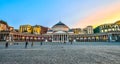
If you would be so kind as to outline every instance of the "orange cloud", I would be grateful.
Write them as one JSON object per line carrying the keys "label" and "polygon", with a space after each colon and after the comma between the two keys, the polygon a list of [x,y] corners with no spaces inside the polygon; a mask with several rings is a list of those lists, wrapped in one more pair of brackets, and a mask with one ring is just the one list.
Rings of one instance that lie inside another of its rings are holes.
{"label": "orange cloud", "polygon": [[100,8],[97,10],[91,13],[91,15],[89,15],[82,20],[81,20],[74,25],[76,27],[84,28],[85,27],[89,25],[91,25],[95,27],[101,24],[109,23],[113,23],[118,20],[120,20],[120,3],[115,3],[113,4],[112,4],[108,6]]}

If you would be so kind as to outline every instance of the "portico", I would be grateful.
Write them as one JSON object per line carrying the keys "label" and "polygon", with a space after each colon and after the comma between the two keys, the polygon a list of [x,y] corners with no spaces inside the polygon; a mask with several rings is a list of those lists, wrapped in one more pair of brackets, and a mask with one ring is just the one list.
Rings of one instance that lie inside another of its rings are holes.
{"label": "portico", "polygon": [[55,32],[52,36],[52,42],[68,42],[68,33],[61,31],[57,31],[59,32]]}

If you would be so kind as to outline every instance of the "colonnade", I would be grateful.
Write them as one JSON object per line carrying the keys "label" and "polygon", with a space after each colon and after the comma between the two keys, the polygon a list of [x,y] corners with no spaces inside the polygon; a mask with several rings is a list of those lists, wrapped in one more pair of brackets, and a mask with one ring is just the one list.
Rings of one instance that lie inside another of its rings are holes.
{"label": "colonnade", "polygon": [[69,37],[69,41],[84,42],[107,42],[108,40],[108,35],[104,35],[94,36],[95,35],[87,36],[83,36],[79,35],[73,36],[75,35],[70,35]]}
{"label": "colonnade", "polygon": [[8,39],[9,35],[10,34],[0,34],[0,41],[6,41],[4,40]]}
{"label": "colonnade", "polygon": [[7,39],[12,41],[12,40],[21,42],[24,41],[38,41],[38,42],[42,41],[45,42],[43,41],[52,42],[70,42],[71,41],[76,42],[74,41],[79,42],[106,42],[119,41],[120,43],[120,32],[116,32],[106,33],[90,34],[81,34],[77,35],[73,34],[72,35],[67,33],[63,33],[59,34],[61,33],[46,35],[40,35],[26,34],[15,33],[3,32],[4,33],[0,32],[0,41],[6,41]]}
{"label": "colonnade", "polygon": [[66,34],[53,34],[52,37],[52,42],[68,42],[68,35]]}

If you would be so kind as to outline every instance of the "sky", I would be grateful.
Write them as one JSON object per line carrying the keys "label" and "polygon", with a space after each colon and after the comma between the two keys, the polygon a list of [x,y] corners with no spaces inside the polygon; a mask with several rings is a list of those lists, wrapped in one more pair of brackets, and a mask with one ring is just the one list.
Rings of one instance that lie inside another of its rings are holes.
{"label": "sky", "polygon": [[64,23],[71,28],[84,28],[89,25],[93,25],[91,26],[95,27],[102,24],[109,23],[113,23],[119,20],[120,20],[120,0],[0,0],[0,19],[6,21],[9,25],[14,27],[14,28],[18,29],[20,25],[26,25],[24,24],[35,25],[40,25],[51,28],[52,26],[60,21]]}

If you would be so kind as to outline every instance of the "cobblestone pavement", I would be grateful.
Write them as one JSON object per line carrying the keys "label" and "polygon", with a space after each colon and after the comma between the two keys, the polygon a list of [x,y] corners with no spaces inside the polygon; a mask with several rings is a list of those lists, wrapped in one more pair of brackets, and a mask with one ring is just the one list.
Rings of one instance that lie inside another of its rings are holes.
{"label": "cobblestone pavement", "polygon": [[20,45],[9,46],[9,48],[5,49],[3,45],[1,45],[0,48],[0,64],[120,64],[120,45],[111,45],[109,46],[105,45],[95,46],[89,45],[91,46],[85,45],[56,45],[41,45],[43,46],[38,45],[31,47],[29,45],[27,49],[24,48],[24,46]]}

